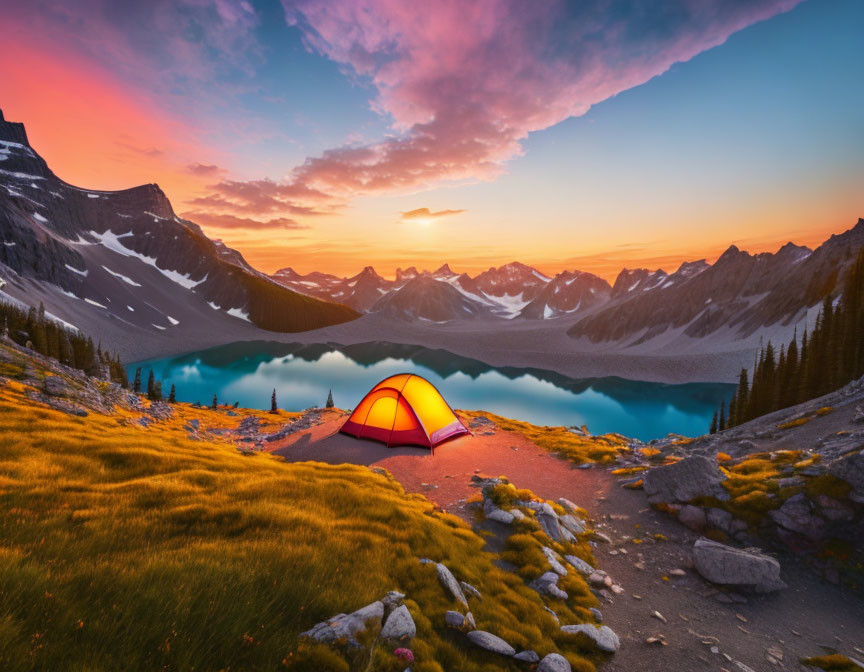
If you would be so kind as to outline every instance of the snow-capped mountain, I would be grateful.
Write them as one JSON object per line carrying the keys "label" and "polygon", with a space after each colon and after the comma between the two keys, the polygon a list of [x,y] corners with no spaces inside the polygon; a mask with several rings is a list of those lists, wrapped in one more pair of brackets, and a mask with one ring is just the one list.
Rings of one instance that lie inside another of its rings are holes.
{"label": "snow-capped mountain", "polygon": [[7,280],[6,295],[26,300],[43,300],[53,313],[71,324],[85,323],[91,331],[101,321],[122,329],[159,333],[191,320],[200,326],[240,321],[273,331],[300,331],[351,320],[358,316],[351,308],[311,298],[289,290],[250,267],[239,252],[207,237],[195,223],[177,217],[168,199],[155,183],[118,191],[99,191],[75,187],[58,178],[30,145],[23,124],[7,122],[0,111],[0,274]]}
{"label": "snow-capped mountain", "polygon": [[[289,268],[275,272],[273,279],[296,291],[315,297],[341,302],[363,312],[372,313],[382,312],[392,316],[397,314],[406,319],[424,319],[437,322],[480,317],[547,319],[576,313],[608,298],[610,287],[603,279],[588,273],[565,272],[551,278],[524,264],[514,262],[498,268],[491,268],[474,277],[467,274],[457,274],[446,263],[434,271],[418,271],[413,267],[397,270],[395,280],[386,280],[368,266],[359,274],[347,279],[319,273],[301,275]],[[415,299],[423,308],[411,307],[411,296]]]}
{"label": "snow-capped mountain", "polygon": [[719,333],[727,340],[745,338],[771,326],[787,327],[788,332],[828,295],[839,296],[846,270],[864,244],[864,220],[859,220],[856,226],[842,234],[833,236],[815,250],[788,243],[775,253],[749,254],[732,245],[710,267],[704,260],[686,263],[670,276],[662,271],[623,270],[614,283],[609,302],[577,322],[569,331],[572,336],[589,338],[593,342],[614,341],[635,345],[654,339],[671,330],[679,330],[684,338],[701,338]]}

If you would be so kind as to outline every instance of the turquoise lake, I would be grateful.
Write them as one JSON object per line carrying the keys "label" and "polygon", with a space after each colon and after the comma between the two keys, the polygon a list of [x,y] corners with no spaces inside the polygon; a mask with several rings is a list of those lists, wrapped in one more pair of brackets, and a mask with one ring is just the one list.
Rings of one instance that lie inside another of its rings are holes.
{"label": "turquoise lake", "polygon": [[245,407],[269,409],[271,393],[275,387],[279,407],[293,412],[314,406],[323,406],[330,389],[337,407],[352,409],[379,380],[396,373],[409,372],[423,376],[435,385],[454,409],[480,409],[540,425],[587,426],[592,433],[616,432],[647,441],[673,432],[693,437],[707,432],[712,415],[722,400],[728,402],[736,386],[723,383],[666,384],[625,380],[617,377],[577,379],[538,369],[495,367],[441,350],[379,342],[354,345],[242,342],[179,356],[130,364],[127,368],[131,380],[137,367],[142,367],[142,380],[146,382],[150,369],[162,382],[165,397],[174,383],[178,401],[210,403],[215,393],[222,404],[236,402]]}

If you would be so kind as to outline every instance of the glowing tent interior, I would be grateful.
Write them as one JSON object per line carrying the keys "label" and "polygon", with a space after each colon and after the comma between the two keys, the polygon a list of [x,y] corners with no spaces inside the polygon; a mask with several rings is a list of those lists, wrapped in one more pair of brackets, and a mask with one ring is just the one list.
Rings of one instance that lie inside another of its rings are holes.
{"label": "glowing tent interior", "polygon": [[377,384],[359,403],[340,431],[358,438],[380,441],[388,446],[401,445],[415,445],[432,448],[446,440],[470,433],[434,386],[422,377],[412,374],[398,374],[385,379]]}

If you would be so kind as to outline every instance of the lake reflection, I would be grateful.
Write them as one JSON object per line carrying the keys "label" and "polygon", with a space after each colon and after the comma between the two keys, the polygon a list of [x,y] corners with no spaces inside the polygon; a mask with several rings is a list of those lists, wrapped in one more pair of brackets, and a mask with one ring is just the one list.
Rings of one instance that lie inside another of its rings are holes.
{"label": "lake reflection", "polygon": [[719,383],[666,384],[631,381],[615,377],[586,379],[575,379],[539,369],[495,367],[442,350],[379,342],[347,346],[292,344],[269,342],[243,342],[169,358],[128,365],[130,380],[137,366],[143,367],[142,379],[146,381],[150,369],[162,382],[165,395],[174,383],[178,401],[209,403],[215,393],[221,403],[239,402],[243,407],[269,408],[271,392],[276,388],[279,407],[292,411],[323,405],[330,389],[339,408],[352,408],[375,383],[392,374],[411,371],[428,379],[438,388],[453,408],[484,410],[541,425],[587,425],[591,433],[617,432],[647,441],[673,432],[695,437],[707,431],[714,410],[734,393],[734,385]]}

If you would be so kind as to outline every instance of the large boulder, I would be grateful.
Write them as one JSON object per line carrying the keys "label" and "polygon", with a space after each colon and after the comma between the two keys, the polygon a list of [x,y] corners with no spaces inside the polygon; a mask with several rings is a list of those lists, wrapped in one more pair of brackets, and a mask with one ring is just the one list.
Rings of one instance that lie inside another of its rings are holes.
{"label": "large boulder", "polygon": [[830,465],[828,469],[828,473],[848,483],[853,487],[849,494],[849,498],[854,501],[860,503],[864,503],[864,451],[858,453],[849,455],[837,460]]}
{"label": "large boulder", "polygon": [[484,631],[475,630],[467,633],[467,636],[472,643],[488,651],[506,656],[513,656],[516,652],[514,648],[504,640],[497,636]]}
{"label": "large boulder", "polygon": [[616,652],[620,646],[620,641],[617,635],[612,629],[607,626],[602,626],[598,627],[590,624],[577,624],[575,625],[566,625],[561,627],[561,631],[570,634],[584,634],[593,640],[598,649],[605,652],[612,653]]}
{"label": "large boulder", "polygon": [[695,568],[706,580],[717,584],[750,589],[756,592],[770,592],[785,588],[786,584],[780,578],[780,565],[777,560],[762,553],[757,549],[740,549],[706,539],[701,538],[694,543],[693,554]]}
{"label": "large boulder", "polygon": [[722,485],[725,478],[716,461],[704,456],[699,455],[686,458],[678,462],[646,471],[643,477],[643,488],[651,503],[686,503],[698,497],[714,497],[721,500],[726,500],[730,497]]}

